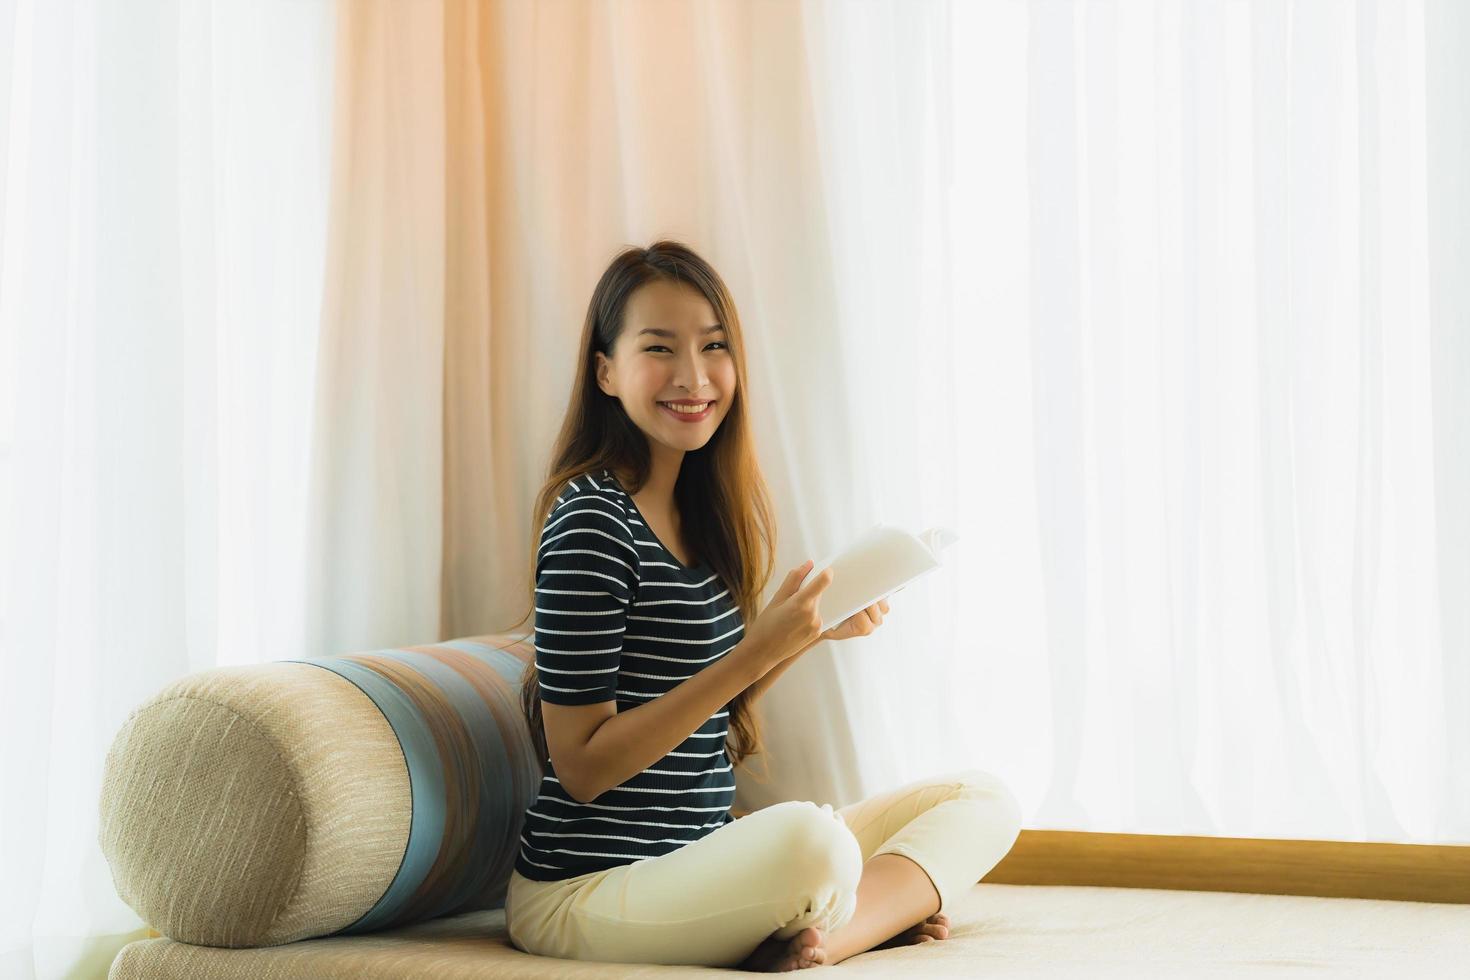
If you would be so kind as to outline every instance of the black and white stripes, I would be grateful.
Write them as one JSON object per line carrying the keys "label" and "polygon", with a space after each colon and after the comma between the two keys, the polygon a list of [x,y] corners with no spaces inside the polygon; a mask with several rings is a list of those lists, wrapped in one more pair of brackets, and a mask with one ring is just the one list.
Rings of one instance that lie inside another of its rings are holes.
{"label": "black and white stripes", "polygon": [[[704,562],[686,568],[652,533],[631,498],[606,469],[570,480],[543,526],[536,562],[535,642],[538,683],[544,703],[577,705],[616,700],[619,711],[630,710],[663,694],[728,653],[743,637],[743,620],[729,592]],[[533,880],[559,880],[663,854],[702,837],[729,821],[736,786],[726,748],[728,704],[660,761],[584,805],[565,792],[552,769],[527,812],[515,869]]]}

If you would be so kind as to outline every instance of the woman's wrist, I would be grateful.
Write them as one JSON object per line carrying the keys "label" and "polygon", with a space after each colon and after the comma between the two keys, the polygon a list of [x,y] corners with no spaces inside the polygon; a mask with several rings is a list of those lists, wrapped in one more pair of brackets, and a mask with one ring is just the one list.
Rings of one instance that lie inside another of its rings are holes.
{"label": "woman's wrist", "polygon": [[779,666],[783,659],[774,655],[769,648],[755,640],[747,637],[742,639],[731,652],[731,656],[748,665],[749,669],[752,673],[751,683],[756,683],[769,671]]}

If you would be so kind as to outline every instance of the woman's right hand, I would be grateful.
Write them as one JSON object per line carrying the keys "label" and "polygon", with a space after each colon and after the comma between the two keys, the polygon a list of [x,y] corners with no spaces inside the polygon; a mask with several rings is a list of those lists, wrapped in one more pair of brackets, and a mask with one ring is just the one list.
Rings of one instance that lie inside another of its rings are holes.
{"label": "woman's right hand", "polygon": [[745,632],[742,640],[768,664],[773,666],[799,653],[819,637],[822,624],[818,609],[819,599],[830,583],[834,573],[830,567],[802,584],[814,562],[809,560],[788,574],[768,605]]}

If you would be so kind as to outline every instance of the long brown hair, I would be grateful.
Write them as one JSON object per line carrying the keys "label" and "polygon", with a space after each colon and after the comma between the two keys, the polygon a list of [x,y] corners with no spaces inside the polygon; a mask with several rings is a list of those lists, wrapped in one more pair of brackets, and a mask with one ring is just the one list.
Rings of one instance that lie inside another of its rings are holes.
{"label": "long brown hair", "polygon": [[[629,494],[639,492],[649,477],[651,460],[647,437],[628,416],[618,399],[603,392],[596,382],[596,351],[610,357],[624,330],[624,311],[629,298],[641,285],[658,280],[686,284],[701,292],[724,327],[736,369],[735,393],[717,430],[704,447],[684,454],[674,492],[681,533],[691,550],[707,562],[728,590],[748,627],[758,613],[757,604],[775,566],[776,528],[769,494],[754,451],[746,395],[749,389],[743,334],[735,304],[721,278],[705,260],[680,242],[662,239],[648,248],[628,248],[616,256],[598,281],[587,308],[578,349],[578,362],[566,414],[554,447],[547,477],[537,496],[532,525],[527,611],[515,624],[522,627],[532,617],[535,604],[535,562],[542,528],[558,495],[570,479],[605,468],[630,474]],[[733,765],[765,750],[747,689],[731,702],[729,721],[733,739],[728,749]],[[534,657],[522,676],[521,703],[544,768],[548,757]]]}

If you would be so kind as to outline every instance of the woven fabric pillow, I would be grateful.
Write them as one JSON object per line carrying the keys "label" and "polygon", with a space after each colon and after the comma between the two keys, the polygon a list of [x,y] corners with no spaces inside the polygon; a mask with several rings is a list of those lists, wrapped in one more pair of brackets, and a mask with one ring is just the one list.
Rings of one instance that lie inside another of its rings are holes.
{"label": "woven fabric pillow", "polygon": [[175,682],[133,712],[115,739],[105,762],[98,837],[119,894],[145,921],[172,939],[199,945],[241,947],[277,945],[317,936],[370,932],[446,915],[502,906],[526,811],[539,785],[541,770],[519,703],[521,673],[535,653],[529,637],[494,635],[344,656],[205,670]]}

